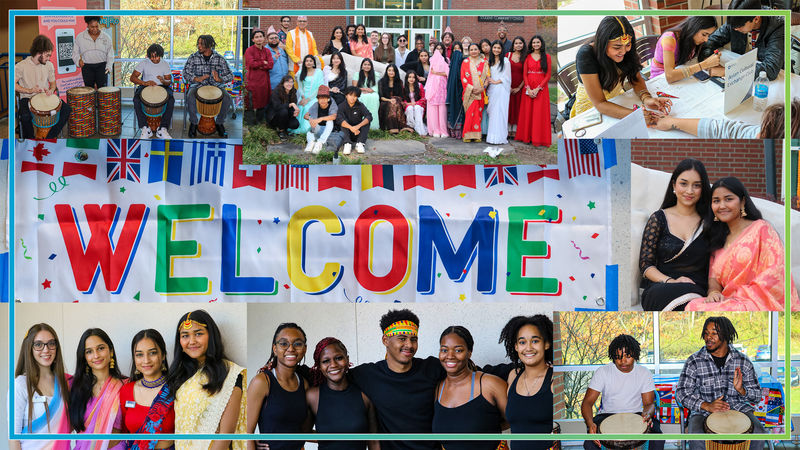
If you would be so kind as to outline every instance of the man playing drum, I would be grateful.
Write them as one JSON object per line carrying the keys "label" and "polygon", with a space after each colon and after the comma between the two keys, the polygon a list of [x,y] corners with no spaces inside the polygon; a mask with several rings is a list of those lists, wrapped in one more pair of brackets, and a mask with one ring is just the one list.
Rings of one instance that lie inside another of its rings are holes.
{"label": "man playing drum", "polygon": [[107,85],[107,74],[113,69],[114,57],[114,49],[112,39],[100,29],[100,16],[86,16],[84,20],[88,28],[76,36],[73,48],[73,62],[80,67],[85,86],[98,89]]}
{"label": "man playing drum", "polygon": [[[639,413],[647,426],[647,433],[661,433],[659,421],[653,419],[655,408],[655,387],[651,371],[637,363],[640,356],[640,345],[636,339],[631,336],[622,334],[614,338],[608,347],[608,355],[612,362],[599,368],[592,377],[581,405],[581,412],[589,434],[596,434],[600,425],[606,418],[619,413]],[[584,441],[584,449],[589,450],[597,450],[600,446],[598,441]],[[653,450],[664,450],[664,441],[650,441],[649,448]],[[593,407],[597,400],[602,395],[601,403],[597,416],[593,416]]]}
{"label": "man playing drum", "polygon": [[214,50],[216,43],[213,37],[209,35],[200,35],[197,41],[197,52],[193,53],[187,60],[182,73],[183,79],[190,83],[185,102],[191,124],[189,130],[189,137],[197,137],[197,127],[199,120],[197,112],[196,97],[198,88],[205,86],[215,86],[221,89],[223,98],[220,112],[215,119],[217,133],[222,139],[227,137],[224,126],[226,114],[232,103],[232,100],[224,85],[233,81],[234,76],[223,56]]}
{"label": "man playing drum", "polygon": [[[172,87],[172,76],[169,64],[163,60],[164,48],[158,44],[151,44],[146,51],[147,58],[138,63],[130,77],[130,81],[136,85],[133,98],[134,108],[141,131],[141,137],[146,139],[155,136],[160,139],[172,139],[167,130],[172,118],[174,103],[174,99]],[[166,91],[168,98],[157,130],[152,130],[147,124],[147,118],[144,111],[141,98],[142,92],[147,86],[160,86]]]}
{"label": "man playing drum", "polygon": [[[30,101],[36,94],[44,94],[48,97],[54,95],[56,88],[54,64],[50,61],[54,48],[52,41],[44,35],[39,35],[33,40],[30,50],[31,55],[15,65],[15,90],[19,96],[19,117],[21,128],[21,139],[34,139],[33,117],[30,109]],[[50,128],[46,138],[50,139],[57,138],[68,120],[71,110],[68,104],[59,100],[61,107],[57,114],[60,114],[58,121]]]}
{"label": "man playing drum", "polygon": [[[728,317],[710,317],[705,320],[701,337],[705,342],[705,346],[688,358],[682,370],[676,390],[676,398],[682,406],[691,410],[688,422],[688,434],[704,433],[704,420],[712,413],[733,410],[746,414],[752,423],[754,433],[765,433],[764,429],[753,413],[754,405],[761,399],[761,392],[756,373],[752,364],[746,356],[734,348],[732,344],[737,337],[737,332]],[[690,450],[700,450],[706,448],[703,440],[691,440]],[[750,441],[751,450],[763,448],[763,441]]]}

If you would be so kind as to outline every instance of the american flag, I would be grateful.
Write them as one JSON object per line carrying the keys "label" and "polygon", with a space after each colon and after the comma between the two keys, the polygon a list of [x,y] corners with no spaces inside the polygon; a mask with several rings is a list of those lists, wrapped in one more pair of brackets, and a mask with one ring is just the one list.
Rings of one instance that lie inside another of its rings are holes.
{"label": "american flag", "polygon": [[483,169],[485,182],[487,188],[498,184],[518,185],[517,169],[516,166],[496,165],[484,165]]}
{"label": "american flag", "polygon": [[589,139],[565,139],[564,141],[568,172],[568,178],[572,178],[583,174],[600,177],[601,173],[599,151],[597,146],[593,140]]}
{"label": "american flag", "polygon": [[276,168],[276,175],[275,190],[278,191],[289,188],[294,188],[309,192],[309,165],[278,165]]}
{"label": "american flag", "polygon": [[141,160],[141,149],[139,140],[127,139],[109,139],[107,142],[107,182],[122,179],[126,179],[131,181],[140,182],[139,176]]}

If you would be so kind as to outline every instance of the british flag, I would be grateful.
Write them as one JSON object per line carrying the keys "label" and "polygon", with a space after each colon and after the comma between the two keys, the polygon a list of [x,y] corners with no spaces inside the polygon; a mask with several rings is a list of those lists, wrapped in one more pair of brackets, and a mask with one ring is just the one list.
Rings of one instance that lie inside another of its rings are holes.
{"label": "british flag", "polygon": [[141,150],[140,141],[131,139],[109,139],[107,142],[107,182],[124,179],[140,183]]}
{"label": "british flag", "polygon": [[499,184],[518,185],[517,169],[516,166],[498,165],[484,165],[483,169],[486,188]]}
{"label": "british flag", "polygon": [[289,188],[294,188],[309,192],[309,165],[278,165],[276,168],[276,178],[275,191],[278,191]]}
{"label": "british flag", "polygon": [[568,172],[568,179],[581,175],[601,176],[600,159],[598,147],[592,139],[565,139],[564,142]]}

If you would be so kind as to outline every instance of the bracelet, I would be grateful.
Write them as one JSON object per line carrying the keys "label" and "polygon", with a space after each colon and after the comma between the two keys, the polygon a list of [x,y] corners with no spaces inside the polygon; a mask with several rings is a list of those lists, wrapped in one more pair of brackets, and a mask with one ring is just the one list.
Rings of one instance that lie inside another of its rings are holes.
{"label": "bracelet", "polygon": [[713,293],[717,293],[721,294],[721,291],[715,290],[711,291],[709,291],[707,295],[707,297],[710,297]]}
{"label": "bracelet", "polygon": [[672,277],[668,277],[666,278],[661,282],[663,283],[667,283],[670,279],[671,281]]}
{"label": "bracelet", "polygon": [[644,91],[639,97],[642,102],[649,98],[652,98],[652,95],[648,92],[650,91]]}

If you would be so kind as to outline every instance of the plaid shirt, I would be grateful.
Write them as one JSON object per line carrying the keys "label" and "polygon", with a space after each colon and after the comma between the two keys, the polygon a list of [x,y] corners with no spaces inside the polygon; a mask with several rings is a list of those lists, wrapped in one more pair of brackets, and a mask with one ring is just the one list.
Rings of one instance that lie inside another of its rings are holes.
{"label": "plaid shirt", "polygon": [[[182,74],[184,80],[192,86],[199,86],[212,85],[222,87],[224,84],[232,82],[234,78],[233,74],[225,59],[214,50],[208,62],[200,52],[193,53],[186,61]],[[212,70],[216,70],[219,77],[222,81],[218,83],[213,79]],[[193,79],[204,75],[210,76],[202,82],[198,83]]]}
{"label": "plaid shirt", "polygon": [[[761,390],[754,367],[747,357],[729,344],[727,357],[724,365],[720,370],[716,365],[710,353],[704,347],[689,357],[684,366],[675,392],[677,400],[694,414],[709,415],[710,413],[701,408],[702,402],[711,402],[720,397],[729,404],[732,409],[742,412],[754,412],[754,405],[761,399]],[[742,375],[742,387],[746,390],[746,395],[739,394],[733,386],[734,373],[737,368],[741,369]]]}

